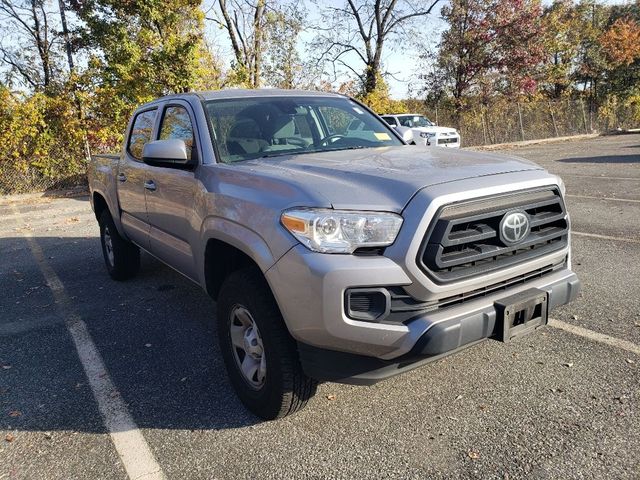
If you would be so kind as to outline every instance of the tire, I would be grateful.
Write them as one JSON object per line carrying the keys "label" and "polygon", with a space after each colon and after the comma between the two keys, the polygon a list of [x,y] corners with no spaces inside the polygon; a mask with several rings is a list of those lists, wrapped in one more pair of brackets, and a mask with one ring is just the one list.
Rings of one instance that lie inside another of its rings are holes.
{"label": "tire", "polygon": [[[262,274],[256,267],[240,269],[229,275],[222,285],[217,304],[217,318],[219,343],[230,380],[240,400],[254,414],[266,420],[284,417],[303,408],[316,391],[317,382],[305,375],[300,364],[296,343],[287,330],[278,307]],[[241,365],[245,363],[251,367],[246,369],[249,375],[243,373]],[[237,347],[238,343],[244,344],[244,349]]]}
{"label": "tire", "polygon": [[103,255],[108,272],[112,279],[119,281],[123,281],[132,278],[138,273],[140,266],[140,251],[137,246],[121,237],[118,232],[109,211],[105,209],[102,213],[99,220],[101,242]]}

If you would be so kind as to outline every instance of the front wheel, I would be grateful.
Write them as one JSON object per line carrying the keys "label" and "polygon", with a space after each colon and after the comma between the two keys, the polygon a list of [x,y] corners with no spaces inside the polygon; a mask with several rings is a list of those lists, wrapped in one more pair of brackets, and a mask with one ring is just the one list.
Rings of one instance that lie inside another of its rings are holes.
{"label": "front wheel", "polygon": [[260,271],[253,267],[233,272],[224,282],[218,297],[217,312],[218,335],[220,346],[230,380],[239,398],[248,409],[261,418],[269,420],[286,416],[303,408],[316,391],[316,382],[305,375],[300,364],[295,342],[288,333],[278,307],[265,280]]}

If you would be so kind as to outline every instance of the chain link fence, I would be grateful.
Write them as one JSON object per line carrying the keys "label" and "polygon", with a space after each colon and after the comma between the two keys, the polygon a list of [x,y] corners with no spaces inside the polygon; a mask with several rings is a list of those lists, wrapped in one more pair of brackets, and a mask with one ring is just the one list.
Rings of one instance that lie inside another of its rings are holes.
{"label": "chain link fence", "polygon": [[[593,133],[603,133],[623,129],[636,128],[640,126],[640,122],[633,107],[620,105],[601,109],[596,113],[585,100],[570,100],[556,101],[545,101],[521,103],[517,102],[488,105],[481,105],[469,108],[462,113],[460,120],[460,130],[463,146],[475,146],[516,142]],[[456,126],[455,115],[452,108],[426,108],[427,116],[441,126]]]}
{"label": "chain link fence", "polygon": [[25,171],[9,167],[0,169],[0,195],[18,194],[40,192],[69,189],[72,188],[80,190],[88,188],[86,171],[70,175],[62,176],[45,176],[38,168],[30,166]]}

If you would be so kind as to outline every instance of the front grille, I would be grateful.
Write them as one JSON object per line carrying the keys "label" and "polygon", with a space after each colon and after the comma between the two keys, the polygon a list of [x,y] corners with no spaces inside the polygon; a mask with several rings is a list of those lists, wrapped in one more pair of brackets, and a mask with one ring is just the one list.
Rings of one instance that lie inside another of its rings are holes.
{"label": "front grille", "polygon": [[[464,279],[498,270],[563,249],[567,245],[569,229],[565,206],[557,189],[545,189],[492,197],[452,204],[441,208],[437,214],[428,231],[417,259],[419,267],[436,282],[443,283]],[[530,231],[517,245],[508,245],[500,239],[499,229],[502,218],[511,211],[525,211],[529,219]]]}
{"label": "front grille", "polygon": [[442,144],[453,144],[458,142],[458,138],[454,137],[455,138],[439,138],[437,142],[439,145]]}

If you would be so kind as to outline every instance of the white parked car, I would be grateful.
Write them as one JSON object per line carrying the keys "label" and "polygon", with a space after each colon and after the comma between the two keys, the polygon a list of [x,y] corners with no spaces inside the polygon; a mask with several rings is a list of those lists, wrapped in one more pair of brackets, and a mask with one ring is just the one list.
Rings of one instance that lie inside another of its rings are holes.
{"label": "white parked car", "polygon": [[423,115],[415,114],[392,114],[388,115],[382,115],[382,118],[390,125],[395,128],[400,127],[406,127],[411,129],[416,144],[423,144],[429,146],[436,146],[454,148],[459,148],[461,144],[460,136],[456,129],[438,126]]}

